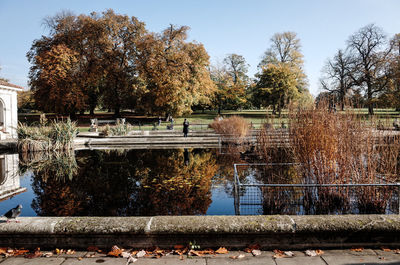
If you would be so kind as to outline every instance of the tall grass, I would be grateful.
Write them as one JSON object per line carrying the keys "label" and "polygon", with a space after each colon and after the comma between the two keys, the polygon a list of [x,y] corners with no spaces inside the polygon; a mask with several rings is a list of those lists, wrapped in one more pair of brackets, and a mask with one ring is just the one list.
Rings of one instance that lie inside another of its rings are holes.
{"label": "tall grass", "polygon": [[[338,113],[330,111],[323,104],[317,108],[291,111],[289,115],[289,144],[283,156],[281,149],[271,135],[278,132],[270,128],[263,128],[258,138],[258,151],[264,162],[283,162],[285,155],[288,163],[293,161],[298,164],[297,173],[302,183],[316,184],[377,183],[398,182],[400,159],[400,137],[392,132],[377,130],[378,124],[374,119],[364,120],[353,112]],[[317,190],[317,195],[315,189],[310,189],[305,192],[304,202],[315,205],[317,208],[324,209],[329,203],[340,204],[346,209],[350,197],[355,198],[360,212],[383,212],[394,189],[388,187],[376,188],[377,187],[356,188],[354,193],[350,195],[347,188],[330,187]]]}
{"label": "tall grass", "polygon": [[227,137],[231,137],[235,138],[236,142],[238,143],[242,142],[244,137],[245,138],[248,134],[250,129],[249,127],[249,123],[243,118],[238,116],[230,116],[232,117],[221,119],[216,119],[208,126],[211,128],[217,133]]}
{"label": "tall grass", "polygon": [[77,133],[77,128],[75,122],[71,122],[68,118],[67,121],[58,121],[60,122],[53,121],[48,125],[42,122],[37,126],[28,126],[24,124],[20,123],[17,129],[18,139],[18,149],[22,152],[46,151],[63,150],[68,150],[73,148],[73,140]]}

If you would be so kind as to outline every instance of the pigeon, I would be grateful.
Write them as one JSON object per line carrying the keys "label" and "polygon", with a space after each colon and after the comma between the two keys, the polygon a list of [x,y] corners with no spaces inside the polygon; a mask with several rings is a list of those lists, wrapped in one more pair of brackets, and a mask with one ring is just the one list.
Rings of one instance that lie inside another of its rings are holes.
{"label": "pigeon", "polygon": [[9,210],[9,211],[4,214],[4,215],[7,219],[7,223],[9,223],[11,219],[13,219],[17,222],[20,222],[15,219],[21,214],[22,205],[20,203],[18,206],[14,208]]}

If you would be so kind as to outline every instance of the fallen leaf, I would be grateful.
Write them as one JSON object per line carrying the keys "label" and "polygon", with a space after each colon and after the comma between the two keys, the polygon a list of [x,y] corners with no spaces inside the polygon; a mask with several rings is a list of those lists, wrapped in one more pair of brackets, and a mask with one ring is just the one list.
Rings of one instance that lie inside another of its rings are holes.
{"label": "fallen leaf", "polygon": [[185,246],[183,245],[176,245],[175,244],[174,249],[179,250],[181,250],[185,248]]}
{"label": "fallen leaf", "polygon": [[123,252],[122,249],[121,249],[117,246],[114,245],[111,249],[111,251],[107,253],[107,256],[119,257],[122,253]]}
{"label": "fallen leaf", "polygon": [[75,250],[68,249],[66,253],[68,255],[70,255],[75,254]]}
{"label": "fallen leaf", "polygon": [[381,247],[382,250],[386,252],[391,252],[391,250],[390,249],[385,247]]}
{"label": "fallen leaf", "polygon": [[309,256],[313,257],[317,256],[317,255],[316,251],[312,250],[306,250],[305,253],[308,257]]}
{"label": "fallen leaf", "polygon": [[78,259],[80,262],[83,258],[82,257],[78,257]]}
{"label": "fallen leaf", "polygon": [[132,254],[128,252],[124,252],[124,250],[121,254],[122,257],[125,258],[129,258],[131,255]]}
{"label": "fallen leaf", "polygon": [[315,251],[317,255],[321,255],[324,254],[324,251],[318,249]]}
{"label": "fallen leaf", "polygon": [[29,250],[21,249],[20,250],[16,250],[13,254],[15,256],[23,255],[29,252]]}
{"label": "fallen leaf", "polygon": [[362,247],[358,248],[352,248],[351,251],[357,252],[361,252],[365,249]]}
{"label": "fallen leaf", "polygon": [[397,249],[395,250],[394,251],[395,254],[400,254],[400,249]]}
{"label": "fallen leaf", "polygon": [[285,258],[286,256],[285,255],[280,253],[275,253],[277,254],[273,255],[273,258]]}
{"label": "fallen leaf", "polygon": [[286,257],[286,256],[283,251],[276,249],[275,249],[272,251],[276,254],[272,257],[277,258],[282,258]]}
{"label": "fallen leaf", "polygon": [[147,254],[145,250],[140,250],[142,251],[139,251],[136,255],[137,258],[141,258],[145,256]]}
{"label": "fallen leaf", "polygon": [[45,254],[44,252],[42,256],[46,257],[47,258],[54,256],[53,255],[53,253],[51,252],[45,252]]}
{"label": "fallen leaf", "polygon": [[257,249],[253,249],[251,252],[253,256],[257,256],[261,255],[261,250]]}
{"label": "fallen leaf", "polygon": [[37,248],[34,253],[29,254],[24,257],[26,258],[30,258],[28,259],[36,258],[42,256],[42,251],[41,253],[40,248]]}
{"label": "fallen leaf", "polygon": [[200,251],[198,251],[199,253],[204,254],[214,255],[215,253],[215,251],[210,248]]}
{"label": "fallen leaf", "polygon": [[220,247],[219,249],[215,251],[215,253],[220,254],[227,254],[229,251],[224,247]]}
{"label": "fallen leaf", "polygon": [[188,254],[190,256],[205,256],[199,252],[200,251],[190,250]]}

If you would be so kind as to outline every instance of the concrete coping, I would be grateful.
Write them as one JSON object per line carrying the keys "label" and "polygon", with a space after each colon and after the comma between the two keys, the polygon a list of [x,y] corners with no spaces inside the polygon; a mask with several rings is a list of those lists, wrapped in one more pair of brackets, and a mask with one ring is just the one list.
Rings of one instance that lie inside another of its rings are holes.
{"label": "concrete coping", "polygon": [[305,248],[316,247],[320,248],[364,246],[391,246],[400,247],[400,215],[336,215],[302,216],[273,215],[271,216],[165,216],[143,217],[20,217],[20,223],[0,223],[0,245],[4,246],[29,248],[39,246],[44,247],[85,248],[89,246],[108,247],[115,245],[139,248],[152,246],[171,247],[177,244],[186,244],[194,240],[203,247],[218,247],[223,246],[235,248],[243,248],[251,244],[258,243],[263,249],[286,248]]}
{"label": "concrete coping", "polygon": [[0,223],[0,235],[11,234],[115,234],[232,234],[273,234],[300,233],[331,232],[345,232],[370,231],[374,230],[400,232],[400,215],[324,215],[302,216],[272,215],[270,216],[165,216],[143,217],[19,217],[19,223],[14,222],[8,223],[4,222]]}

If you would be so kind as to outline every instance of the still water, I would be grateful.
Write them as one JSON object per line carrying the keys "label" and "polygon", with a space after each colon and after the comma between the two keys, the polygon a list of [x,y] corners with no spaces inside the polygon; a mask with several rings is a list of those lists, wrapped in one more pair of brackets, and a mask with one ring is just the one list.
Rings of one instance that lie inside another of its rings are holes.
{"label": "still water", "polygon": [[[7,154],[0,155],[0,214],[4,214],[9,209],[19,204],[23,205],[22,216],[132,216],[177,215],[296,214],[398,213],[398,195],[397,190],[382,187],[366,192],[335,188],[323,189],[275,188],[235,186],[233,163],[249,163],[248,159],[238,152],[232,150],[208,149],[151,149],[133,150],[82,150],[69,154],[36,153],[27,155]],[[244,184],[265,183],[293,183],[299,180],[295,170],[292,166],[264,169],[246,166],[242,168],[239,173],[240,182]]]}

